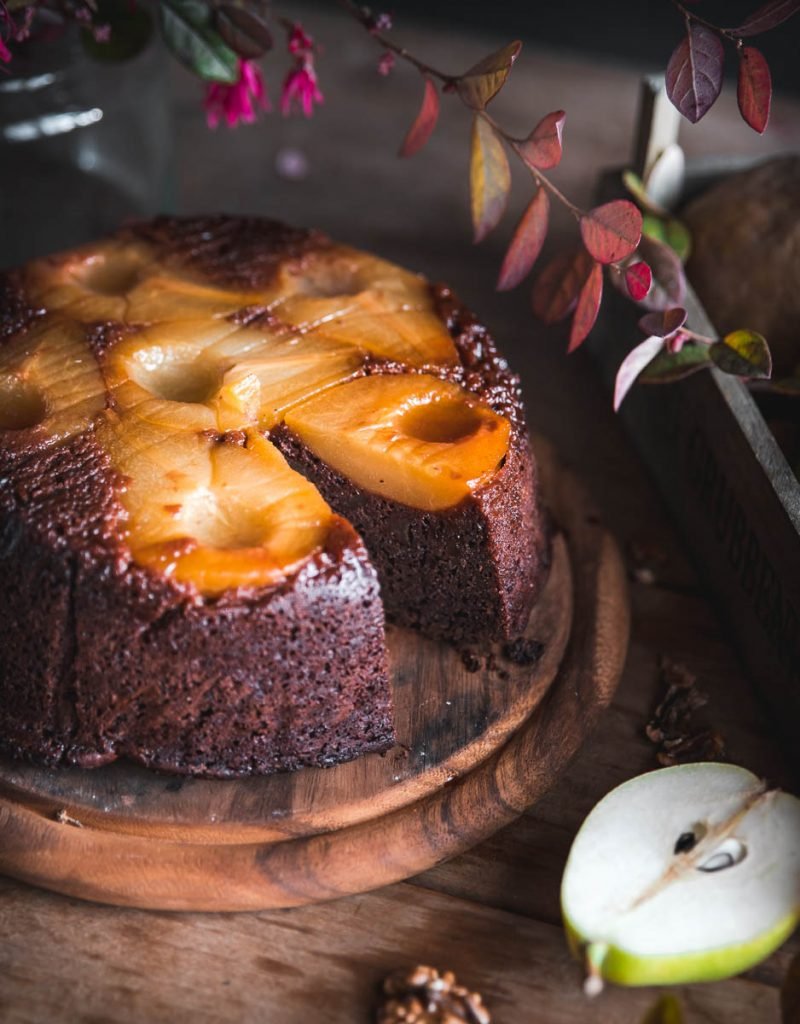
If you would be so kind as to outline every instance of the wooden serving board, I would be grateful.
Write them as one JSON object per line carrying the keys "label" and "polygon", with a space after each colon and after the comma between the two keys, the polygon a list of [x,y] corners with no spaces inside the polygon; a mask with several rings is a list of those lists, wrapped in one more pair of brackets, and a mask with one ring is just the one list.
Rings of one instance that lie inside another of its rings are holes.
{"label": "wooden serving board", "polygon": [[222,781],[166,776],[123,762],[95,770],[47,770],[20,762],[0,760],[0,872],[71,895],[114,904],[176,910],[252,910],[299,905],[363,891],[406,878],[470,847],[515,818],[550,786],[610,700],[623,667],[629,627],[626,579],[619,552],[573,476],[557,467],[549,448],[538,446],[546,494],[560,531],[555,539],[553,566],[545,592],[533,613],[525,635],[544,644],[542,656],[532,665],[516,665],[499,650],[471,652],[472,658],[406,630],[389,629],[399,745],[384,755],[370,755],[334,768],[305,770],[253,779]]}

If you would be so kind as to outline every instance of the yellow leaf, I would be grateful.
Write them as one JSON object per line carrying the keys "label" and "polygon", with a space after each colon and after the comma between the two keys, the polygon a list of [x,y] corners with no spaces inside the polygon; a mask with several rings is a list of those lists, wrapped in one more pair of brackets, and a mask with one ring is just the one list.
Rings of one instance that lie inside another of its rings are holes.
{"label": "yellow leaf", "polygon": [[657,1001],[648,1011],[643,1019],[641,1024],[684,1024],[684,1017],[680,1002],[674,995],[667,994],[661,996]]}
{"label": "yellow leaf", "polygon": [[506,206],[511,181],[509,165],[502,142],[490,124],[481,115],[476,115],[473,122],[471,148],[470,184],[471,188],[471,208],[475,242],[481,242],[497,224],[501,218]]}

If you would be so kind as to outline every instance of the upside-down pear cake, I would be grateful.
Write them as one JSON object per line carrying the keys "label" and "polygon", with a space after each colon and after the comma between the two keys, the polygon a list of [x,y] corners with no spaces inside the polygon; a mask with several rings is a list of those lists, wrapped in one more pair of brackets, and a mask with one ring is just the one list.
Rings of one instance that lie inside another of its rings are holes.
{"label": "upside-down pear cake", "polygon": [[383,617],[454,643],[506,639],[521,632],[546,575],[547,545],[517,383],[486,332],[446,289],[373,256],[264,219],[162,218],[123,229],[109,239],[0,275],[0,751],[52,764],[101,765],[123,755],[157,769],[223,777],[333,763],[391,746],[395,739]]}

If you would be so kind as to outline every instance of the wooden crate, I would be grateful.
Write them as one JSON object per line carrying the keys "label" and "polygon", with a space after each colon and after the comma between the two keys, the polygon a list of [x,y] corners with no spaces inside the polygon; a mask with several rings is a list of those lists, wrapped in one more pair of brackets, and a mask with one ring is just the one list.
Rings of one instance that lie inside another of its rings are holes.
{"label": "wooden crate", "polygon": [[[794,732],[800,725],[800,485],[747,388],[738,380],[712,369],[673,384],[633,387],[619,413],[661,491],[703,577],[731,629],[731,635],[746,662],[758,692],[764,696],[790,751],[800,762],[800,746]],[[616,292],[608,297],[590,345],[610,389],[623,356],[644,336],[636,325],[642,311]],[[707,165],[686,168],[683,196],[697,191],[727,171]],[[690,327],[702,334],[718,336],[691,287],[685,302]],[[653,139],[653,86],[647,82],[639,138]],[[603,201],[624,195],[620,171],[602,177],[597,193]],[[642,166],[647,142],[637,146]]]}

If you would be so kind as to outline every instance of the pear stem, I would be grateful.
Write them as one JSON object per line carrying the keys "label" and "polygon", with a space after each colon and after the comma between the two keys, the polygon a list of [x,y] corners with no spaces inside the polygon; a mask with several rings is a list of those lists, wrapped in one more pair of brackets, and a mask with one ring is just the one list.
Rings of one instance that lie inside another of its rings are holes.
{"label": "pear stem", "polygon": [[608,951],[608,944],[596,942],[587,944],[585,948],[585,961],[586,975],[583,986],[584,994],[588,997],[593,998],[600,994],[605,986],[601,972],[601,965]]}

